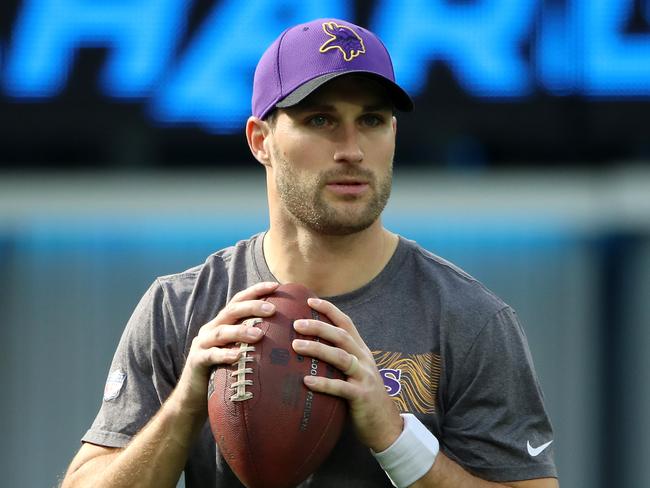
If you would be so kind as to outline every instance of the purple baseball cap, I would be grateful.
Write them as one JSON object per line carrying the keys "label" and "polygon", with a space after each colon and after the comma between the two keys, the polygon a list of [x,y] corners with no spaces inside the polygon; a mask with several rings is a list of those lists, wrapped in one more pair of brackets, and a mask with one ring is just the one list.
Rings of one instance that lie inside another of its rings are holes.
{"label": "purple baseball cap", "polygon": [[254,77],[252,104],[252,115],[263,119],[276,107],[289,107],[297,104],[325,83],[341,75],[352,73],[367,74],[385,85],[396,109],[403,111],[412,111],[413,103],[409,95],[396,83],[391,59],[388,51],[376,35],[366,29],[346,21],[337,19],[318,19],[307,23],[297,25],[286,30],[275,40],[262,56],[257,66]]}

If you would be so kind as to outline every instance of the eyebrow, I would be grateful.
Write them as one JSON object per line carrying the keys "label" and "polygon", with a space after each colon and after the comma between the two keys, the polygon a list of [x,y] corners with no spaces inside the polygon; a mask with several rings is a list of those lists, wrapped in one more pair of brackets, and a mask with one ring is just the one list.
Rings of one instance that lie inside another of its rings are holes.
{"label": "eyebrow", "polygon": [[[334,105],[327,104],[309,103],[304,104],[299,104],[293,107],[292,107],[295,111],[300,112],[335,112],[336,110]],[[362,108],[362,112],[373,112],[386,110],[388,111],[392,110],[392,104],[384,102],[380,102],[380,103],[368,105],[364,105]]]}

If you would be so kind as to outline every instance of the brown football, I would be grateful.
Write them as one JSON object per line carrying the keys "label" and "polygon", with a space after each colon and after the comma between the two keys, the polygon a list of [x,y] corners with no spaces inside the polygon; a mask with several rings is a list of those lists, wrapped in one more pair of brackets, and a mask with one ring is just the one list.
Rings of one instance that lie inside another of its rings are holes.
{"label": "brown football", "polygon": [[331,323],[327,317],[321,315],[307,305],[307,298],[317,296],[300,284],[283,284],[265,299],[277,307],[273,315],[254,324],[265,332],[263,339],[255,344],[237,344],[242,353],[238,362],[231,366],[218,367],[213,371],[209,385],[208,409],[211,428],[221,454],[242,483],[249,488],[288,488],[296,486],[314,472],[327,457],[338,440],[345,421],[347,407],[344,400],[330,395],[315,393],[304,387],[303,378],[309,374],[333,378],[345,378],[339,370],[323,362],[297,354],[290,345],[295,338],[318,340],[297,333],[293,327],[294,319],[311,318]]}

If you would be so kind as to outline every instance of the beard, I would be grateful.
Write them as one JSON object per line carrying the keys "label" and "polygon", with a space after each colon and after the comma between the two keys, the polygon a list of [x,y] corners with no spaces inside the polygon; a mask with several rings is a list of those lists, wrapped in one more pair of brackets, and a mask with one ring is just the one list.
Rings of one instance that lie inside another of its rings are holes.
{"label": "beard", "polygon": [[[333,169],[313,175],[302,174],[291,166],[289,162],[280,157],[276,157],[278,171],[276,171],[276,186],[282,203],[295,222],[323,235],[342,236],[353,234],[366,229],[378,219],[386,205],[391,192],[392,180],[392,160],[386,173],[379,178],[370,170],[349,165],[344,169]],[[344,208],[340,208],[327,202],[325,197],[327,183],[341,177],[357,178],[368,182],[369,190],[366,195],[359,197],[352,195],[341,195],[337,197]],[[365,202],[353,202],[364,198]]]}

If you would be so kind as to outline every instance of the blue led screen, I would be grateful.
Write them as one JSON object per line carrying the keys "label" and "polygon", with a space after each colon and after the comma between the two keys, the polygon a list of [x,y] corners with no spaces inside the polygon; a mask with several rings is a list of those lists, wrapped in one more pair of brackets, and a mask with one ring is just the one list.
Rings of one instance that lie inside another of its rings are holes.
{"label": "blue led screen", "polygon": [[[583,138],[609,129],[598,125],[598,116],[606,120],[612,103],[620,104],[627,137],[640,142],[648,134],[634,122],[642,105],[650,107],[650,0],[380,0],[376,1],[308,0],[202,1],[176,0],[25,0],[0,6],[0,112],[0,125],[9,126],[13,117],[47,110],[46,121],[67,117],[66,112],[82,111],[85,101],[109,114],[104,129],[109,130],[120,122],[125,107],[135,107],[141,124],[170,129],[190,128],[208,136],[239,134],[250,111],[252,72],[264,48],[288,25],[324,16],[346,18],[366,25],[382,38],[393,56],[397,79],[414,96],[419,110],[414,119],[441,128],[448,152],[459,151],[483,161],[500,157],[498,151],[490,156],[491,131],[511,131],[515,146],[549,140],[554,118],[567,116],[579,126],[592,106],[600,107]],[[527,112],[538,128],[522,134],[519,120]],[[550,115],[542,108],[548,105],[562,113]],[[40,132],[47,131],[48,122],[37,121]],[[407,149],[404,153],[415,159],[417,152]],[[59,128],[57,137],[71,137]],[[408,144],[417,144],[418,139],[406,138]],[[424,150],[425,157],[437,154]]]}

